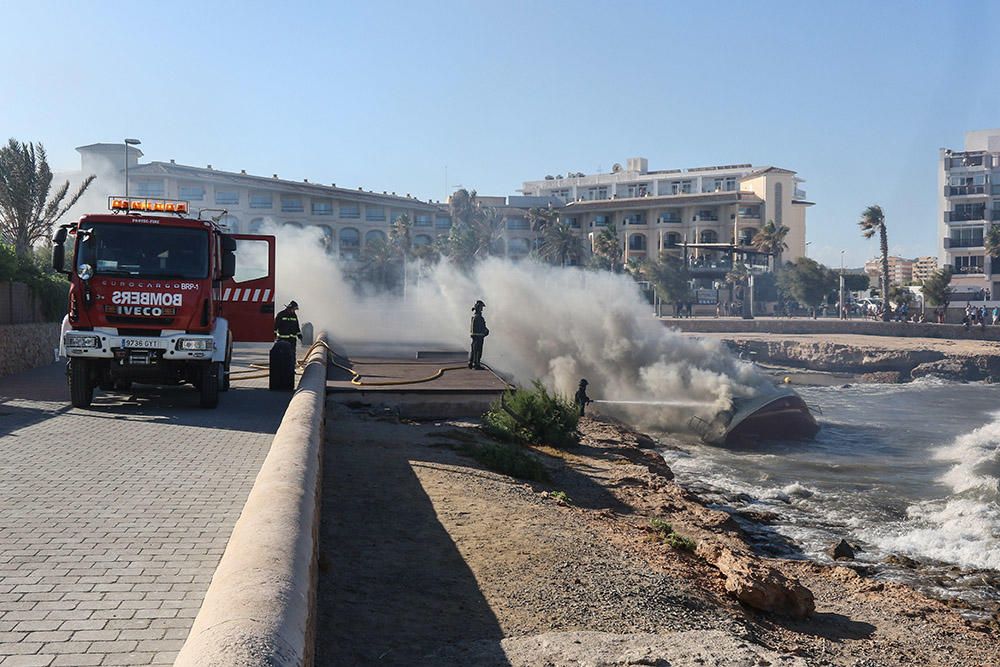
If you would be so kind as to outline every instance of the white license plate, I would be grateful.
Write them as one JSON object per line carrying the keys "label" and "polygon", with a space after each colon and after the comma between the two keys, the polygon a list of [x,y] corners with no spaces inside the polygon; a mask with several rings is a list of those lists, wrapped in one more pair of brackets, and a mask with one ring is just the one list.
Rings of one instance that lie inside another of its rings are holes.
{"label": "white license plate", "polygon": [[121,342],[123,348],[136,349],[166,349],[166,342],[161,340],[136,338],[124,338]]}

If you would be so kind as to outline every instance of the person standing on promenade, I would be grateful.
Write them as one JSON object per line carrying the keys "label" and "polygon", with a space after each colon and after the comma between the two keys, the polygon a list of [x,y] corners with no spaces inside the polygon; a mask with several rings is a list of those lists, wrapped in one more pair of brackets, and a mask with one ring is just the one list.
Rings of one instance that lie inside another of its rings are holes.
{"label": "person standing on promenade", "polygon": [[580,379],[579,386],[574,398],[574,402],[578,406],[579,414],[581,417],[585,415],[585,406],[593,400],[587,396],[586,389],[589,382],[585,379]]}
{"label": "person standing on promenade", "polygon": [[482,312],[485,307],[485,303],[481,300],[477,300],[472,309],[474,314],[471,321],[470,333],[471,337],[471,348],[468,368],[480,370],[484,369],[481,362],[485,337],[489,335],[489,330],[486,325]]}

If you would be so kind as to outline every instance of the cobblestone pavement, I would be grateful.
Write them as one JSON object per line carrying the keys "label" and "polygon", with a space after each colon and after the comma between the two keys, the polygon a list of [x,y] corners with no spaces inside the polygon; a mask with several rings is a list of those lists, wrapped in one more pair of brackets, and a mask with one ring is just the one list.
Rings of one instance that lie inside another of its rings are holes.
{"label": "cobblestone pavement", "polygon": [[[63,363],[0,379],[0,666],[170,665],[184,641],[291,395],[268,392],[265,379],[235,383],[215,411],[200,409],[194,388],[138,388],[133,394],[98,395],[91,410],[69,408]],[[266,361],[266,346],[244,346],[237,359]]]}

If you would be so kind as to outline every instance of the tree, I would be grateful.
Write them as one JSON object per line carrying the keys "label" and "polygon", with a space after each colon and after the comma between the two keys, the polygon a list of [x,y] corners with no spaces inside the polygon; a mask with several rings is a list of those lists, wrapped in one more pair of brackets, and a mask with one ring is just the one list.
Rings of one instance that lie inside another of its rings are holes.
{"label": "tree", "polygon": [[991,224],[984,238],[984,243],[986,254],[993,259],[1000,257],[1000,225],[995,224]]}
{"label": "tree", "polygon": [[646,276],[655,287],[662,300],[668,302],[685,302],[689,300],[690,292],[690,284],[687,268],[682,259],[673,255],[664,253],[658,262],[645,263],[644,272]]}
{"label": "tree", "polygon": [[753,248],[759,252],[768,254],[773,257],[772,271],[780,268],[781,264],[780,260],[782,252],[788,248],[785,239],[789,231],[789,227],[782,225],[776,225],[773,220],[768,220],[754,236],[750,243]]}
{"label": "tree", "polygon": [[583,252],[582,240],[578,234],[568,223],[558,222],[547,226],[542,233],[542,241],[539,251],[540,256],[545,260],[565,267],[570,260],[579,260]]}
{"label": "tree", "polygon": [[844,290],[851,292],[858,292],[868,290],[870,286],[870,277],[866,274],[862,273],[858,274],[848,274],[843,274],[844,280]]}
{"label": "tree", "polygon": [[[871,205],[864,210],[858,223],[864,238],[870,239],[878,232],[880,241],[882,272],[881,270],[881,294],[886,297],[889,293],[889,279],[888,246],[884,212],[879,205]],[[883,307],[882,320],[889,321],[889,307]]]}
{"label": "tree", "polygon": [[907,288],[902,286],[894,285],[890,287],[889,298],[889,302],[896,305],[898,307],[905,305],[909,306],[913,302],[914,298],[913,292]]}
{"label": "tree", "polygon": [[803,257],[785,265],[777,278],[778,286],[785,294],[789,295],[802,305],[810,307],[819,307],[836,286],[836,278],[834,273],[810,258]]}
{"label": "tree", "polygon": [[951,300],[954,291],[950,284],[952,273],[950,269],[945,268],[934,272],[925,281],[922,290],[924,296],[928,304],[935,307],[939,306],[947,308]]}
{"label": "tree", "polygon": [[27,256],[35,242],[51,234],[53,225],[77,202],[96,177],[92,175],[85,178],[73,196],[64,204],[70,185],[68,180],[49,197],[53,175],[47,162],[46,153],[42,144],[23,143],[11,138],[6,146],[0,148],[0,240],[13,246],[19,257]]}
{"label": "tree", "polygon": [[378,290],[390,290],[396,285],[398,277],[398,268],[400,264],[398,255],[392,244],[381,238],[367,241],[362,257],[365,263],[359,270],[359,275],[374,286]]}
{"label": "tree", "polygon": [[395,251],[402,257],[404,261],[409,259],[412,253],[413,245],[411,231],[411,222],[408,214],[404,213],[397,217],[390,228],[388,237],[390,243]]}
{"label": "tree", "polygon": [[613,223],[608,223],[594,238],[594,265],[599,268],[618,272],[622,270],[621,261],[623,253],[623,247],[618,235],[617,226]]}
{"label": "tree", "polygon": [[527,217],[532,229],[537,233],[543,233],[547,227],[555,223],[557,219],[558,215],[557,211],[550,205],[546,207],[537,207],[529,208]]}

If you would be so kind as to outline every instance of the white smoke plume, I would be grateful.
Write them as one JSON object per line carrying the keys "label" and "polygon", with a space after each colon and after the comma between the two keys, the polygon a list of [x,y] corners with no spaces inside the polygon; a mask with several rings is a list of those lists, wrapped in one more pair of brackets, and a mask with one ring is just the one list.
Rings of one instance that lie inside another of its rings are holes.
{"label": "white smoke plume", "polygon": [[300,305],[300,317],[331,333],[349,352],[378,349],[382,354],[420,349],[468,349],[472,303],[481,298],[487,305],[485,315],[491,333],[485,342],[484,362],[525,385],[536,378],[561,394],[572,397],[581,378],[588,378],[590,398],[617,400],[679,400],[704,402],[705,408],[658,407],[654,410],[630,408],[630,420],[682,430],[694,413],[706,420],[731,407],[733,397],[748,396],[770,382],[750,365],[737,360],[716,341],[690,339],[664,326],[641,298],[634,282],[628,276],[488,258],[467,276],[445,261],[415,281],[416,267],[411,267],[405,299],[393,296],[365,297],[357,295],[335,262],[322,250],[317,230],[270,229],[278,238],[278,297],[284,303],[294,298]]}

